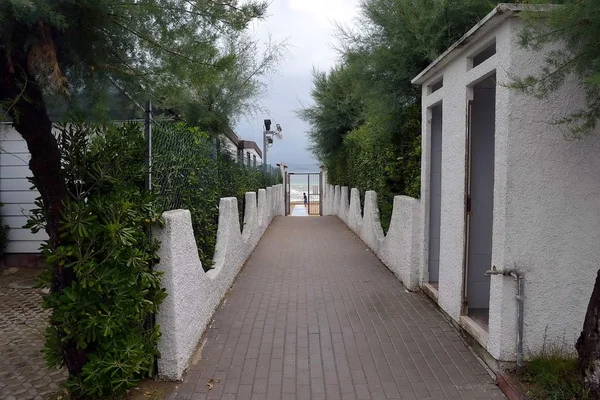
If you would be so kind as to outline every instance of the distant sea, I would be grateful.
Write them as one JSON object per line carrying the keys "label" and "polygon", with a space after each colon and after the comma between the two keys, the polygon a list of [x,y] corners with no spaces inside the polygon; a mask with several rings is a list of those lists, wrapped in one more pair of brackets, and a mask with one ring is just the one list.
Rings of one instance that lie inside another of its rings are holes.
{"label": "distant sea", "polygon": [[[290,175],[290,202],[302,202],[304,192],[308,197],[309,193],[308,188],[309,188],[309,184],[307,175]],[[318,201],[317,195],[319,194],[319,182],[318,175],[313,175],[310,179],[310,184],[311,188],[310,193],[311,197],[310,201]]]}

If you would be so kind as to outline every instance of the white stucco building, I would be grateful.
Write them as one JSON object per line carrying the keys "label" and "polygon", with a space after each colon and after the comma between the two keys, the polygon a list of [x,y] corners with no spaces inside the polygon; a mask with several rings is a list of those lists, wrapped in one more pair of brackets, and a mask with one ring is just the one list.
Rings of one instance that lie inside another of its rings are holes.
{"label": "white stucco building", "polygon": [[492,368],[501,367],[501,362],[517,362],[546,345],[557,344],[574,351],[600,263],[600,131],[579,140],[567,140],[568,128],[552,122],[586,106],[585,88],[573,77],[547,99],[540,100],[508,87],[513,78],[539,74],[549,49],[534,51],[520,47],[519,38],[525,23],[521,17],[522,6],[502,3],[414,79],[413,83],[422,86],[422,153],[421,198],[395,196],[389,231],[385,235],[380,224],[376,192],[366,191],[362,210],[359,190],[326,184],[324,191],[324,215],[338,215],[411,291],[422,290],[432,298],[446,315],[472,339],[472,343]]}
{"label": "white stucco building", "polygon": [[525,22],[519,16],[524,6],[502,3],[414,79],[413,84],[422,85],[423,133],[421,212],[422,232],[422,285],[449,316],[469,332],[498,361],[515,361],[517,357],[518,307],[516,278],[504,274],[486,275],[486,271],[514,272],[524,280],[522,340],[524,354],[537,350],[545,343],[565,341],[567,346],[573,346],[580,332],[600,259],[600,133],[578,140],[566,140],[567,127],[551,123],[585,106],[585,92],[574,77],[548,99],[539,100],[507,87],[512,78],[539,74],[548,49],[537,52],[520,47],[519,37]]}

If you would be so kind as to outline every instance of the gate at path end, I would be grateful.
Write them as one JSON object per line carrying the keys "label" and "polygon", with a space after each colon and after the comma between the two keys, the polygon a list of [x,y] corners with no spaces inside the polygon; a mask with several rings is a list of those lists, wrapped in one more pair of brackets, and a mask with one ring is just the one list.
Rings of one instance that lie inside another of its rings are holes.
{"label": "gate at path end", "polygon": [[[286,209],[286,215],[291,216],[322,216],[322,173],[298,173],[288,172],[285,177]],[[303,197],[306,196],[306,205]]]}

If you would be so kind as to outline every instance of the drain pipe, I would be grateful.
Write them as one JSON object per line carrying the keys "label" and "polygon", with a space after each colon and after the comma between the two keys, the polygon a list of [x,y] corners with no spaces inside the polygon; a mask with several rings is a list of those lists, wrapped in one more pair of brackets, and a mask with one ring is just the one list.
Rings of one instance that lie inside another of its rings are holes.
{"label": "drain pipe", "polygon": [[522,369],[524,362],[523,340],[524,322],[524,301],[525,297],[524,290],[524,276],[514,273],[518,283],[517,301],[518,309],[517,319],[518,317],[517,348],[517,366]]}
{"label": "drain pipe", "polygon": [[491,270],[486,271],[485,276],[497,275],[510,276],[514,278],[517,283],[517,293],[516,297],[517,307],[517,327],[516,348],[517,367],[519,368],[523,367],[524,363],[523,338],[524,324],[524,301],[525,297],[524,292],[524,276],[519,274],[517,270],[498,270],[494,265]]}

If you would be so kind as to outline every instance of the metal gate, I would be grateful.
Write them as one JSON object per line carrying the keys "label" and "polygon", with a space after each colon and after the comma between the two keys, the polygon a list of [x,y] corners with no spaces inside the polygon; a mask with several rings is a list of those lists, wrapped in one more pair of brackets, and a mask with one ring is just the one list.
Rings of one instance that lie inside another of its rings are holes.
{"label": "metal gate", "polygon": [[[310,216],[318,216],[322,215],[322,177],[321,173],[286,173],[286,215],[299,216],[307,215]],[[306,196],[306,206],[304,203],[304,196]]]}

